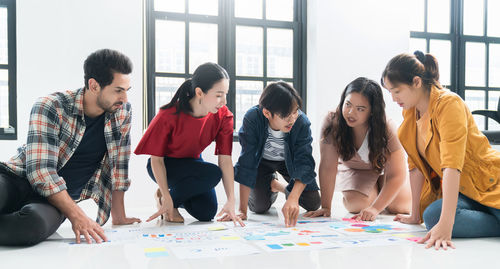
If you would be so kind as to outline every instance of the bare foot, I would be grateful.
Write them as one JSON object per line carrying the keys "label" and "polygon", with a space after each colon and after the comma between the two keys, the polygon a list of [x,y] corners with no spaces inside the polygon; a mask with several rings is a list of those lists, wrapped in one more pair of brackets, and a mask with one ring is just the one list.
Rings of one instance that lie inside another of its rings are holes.
{"label": "bare foot", "polygon": [[183,223],[184,221],[184,219],[176,207],[175,209],[174,207],[173,214],[172,218],[168,218],[168,216],[165,216],[167,221],[177,223]]}
{"label": "bare foot", "polygon": [[279,182],[277,179],[273,179],[271,182],[270,187],[271,185],[271,191],[274,192],[280,192],[284,193],[285,191],[285,185]]}

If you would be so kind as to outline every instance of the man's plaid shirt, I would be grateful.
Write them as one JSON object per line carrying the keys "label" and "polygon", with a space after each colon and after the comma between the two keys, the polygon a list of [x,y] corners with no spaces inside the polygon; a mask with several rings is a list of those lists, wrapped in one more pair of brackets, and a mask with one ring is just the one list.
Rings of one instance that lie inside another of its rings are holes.
{"label": "man's plaid shirt", "polygon": [[[27,178],[35,190],[41,195],[46,197],[67,189],[64,179],[60,177],[57,172],[64,166],[74,153],[82,139],[86,126],[84,120],[83,98],[84,90],[80,90],[55,93],[41,98],[34,104],[30,116],[27,143],[18,149],[18,153],[5,163],[0,162],[0,166],[4,166],[19,177]],[[126,191],[131,183],[128,177],[128,164],[130,156],[130,139],[131,105],[127,103],[114,113],[106,113],[105,120],[104,134],[107,147],[107,151],[98,168],[83,190],[77,202],[91,198],[96,202],[99,208],[96,222],[102,225],[108,220],[111,210],[112,190]]]}

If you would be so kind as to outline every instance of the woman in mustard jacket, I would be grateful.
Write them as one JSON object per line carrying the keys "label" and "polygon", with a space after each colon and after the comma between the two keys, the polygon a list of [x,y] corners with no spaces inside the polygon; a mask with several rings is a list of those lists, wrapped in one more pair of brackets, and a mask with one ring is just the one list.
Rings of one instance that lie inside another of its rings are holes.
{"label": "woman in mustard jacket", "polygon": [[438,62],[432,55],[416,51],[414,55],[402,54],[395,56],[387,65],[382,75],[382,85],[391,93],[393,100],[402,107],[404,120],[398,131],[399,140],[407,152],[410,172],[410,181],[412,192],[412,215],[397,215],[395,220],[405,223],[419,223],[423,220],[429,232],[419,243],[427,243],[427,248],[431,247],[447,249],[448,246],[454,248],[451,237],[481,237],[500,236],[500,187],[498,183],[500,175],[500,153],[491,147],[486,137],[479,131],[469,110],[463,100],[457,95],[442,88],[439,82]]}

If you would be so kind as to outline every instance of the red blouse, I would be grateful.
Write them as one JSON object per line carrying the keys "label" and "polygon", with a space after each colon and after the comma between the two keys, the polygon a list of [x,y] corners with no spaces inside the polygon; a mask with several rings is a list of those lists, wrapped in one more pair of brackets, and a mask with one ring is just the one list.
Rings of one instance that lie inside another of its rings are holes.
{"label": "red blouse", "polygon": [[215,155],[231,155],[232,151],[233,135],[233,113],[224,105],[216,114],[211,113],[201,118],[196,118],[188,114],[182,112],[175,114],[176,108],[161,109],[151,122],[149,126],[135,150],[134,153],[138,155],[145,154],[161,157],[166,156],[176,158],[198,158],[203,150],[215,140],[216,144]]}

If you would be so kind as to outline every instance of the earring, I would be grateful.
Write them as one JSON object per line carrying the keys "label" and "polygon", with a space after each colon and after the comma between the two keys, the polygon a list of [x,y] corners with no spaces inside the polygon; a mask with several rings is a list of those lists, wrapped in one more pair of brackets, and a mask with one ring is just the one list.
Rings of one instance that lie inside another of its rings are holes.
{"label": "earring", "polygon": [[202,104],[202,100],[200,98],[199,100],[199,104],[201,105]]}

